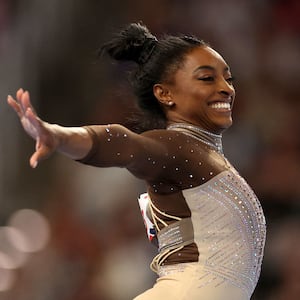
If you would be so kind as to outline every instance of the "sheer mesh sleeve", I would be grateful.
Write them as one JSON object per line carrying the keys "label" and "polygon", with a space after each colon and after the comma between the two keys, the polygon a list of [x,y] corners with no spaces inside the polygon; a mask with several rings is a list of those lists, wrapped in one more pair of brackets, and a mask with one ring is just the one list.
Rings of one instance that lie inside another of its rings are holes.
{"label": "sheer mesh sleeve", "polygon": [[90,126],[86,127],[93,140],[93,146],[89,154],[79,162],[100,167],[125,167],[134,175],[148,182],[153,192],[164,193],[169,193],[199,185],[207,181],[222,171],[226,169],[226,164],[224,158],[218,153],[212,150],[204,144],[194,138],[181,133],[170,130],[154,130],[146,132],[142,134],[137,134],[120,125],[114,124],[115,125],[97,126]]}
{"label": "sheer mesh sleeve", "polygon": [[97,134],[93,129],[92,126],[83,126],[87,131],[92,141],[92,146],[90,150],[87,155],[83,158],[78,160],[77,161],[81,163],[88,163],[91,158],[97,153],[99,144],[98,142],[99,140]]}

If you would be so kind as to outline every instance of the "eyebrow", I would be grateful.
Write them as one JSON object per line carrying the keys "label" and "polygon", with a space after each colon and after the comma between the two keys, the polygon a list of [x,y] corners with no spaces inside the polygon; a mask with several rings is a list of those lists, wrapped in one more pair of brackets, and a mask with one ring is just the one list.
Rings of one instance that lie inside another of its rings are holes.
{"label": "eyebrow", "polygon": [[[203,70],[204,69],[208,70],[215,71],[215,68],[213,66],[207,65],[202,65],[204,66],[200,66],[196,68],[196,69],[192,72],[195,73],[199,70]],[[230,71],[230,69],[227,65],[224,69],[224,72],[228,71],[229,73]]]}

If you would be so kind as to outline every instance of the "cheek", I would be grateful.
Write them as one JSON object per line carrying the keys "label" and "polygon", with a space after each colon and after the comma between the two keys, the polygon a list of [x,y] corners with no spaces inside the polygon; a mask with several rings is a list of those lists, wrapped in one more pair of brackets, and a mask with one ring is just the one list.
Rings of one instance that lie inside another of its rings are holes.
{"label": "cheek", "polygon": [[212,98],[213,93],[212,93],[208,90],[204,88],[197,88],[199,89],[192,90],[190,94],[191,96],[192,101],[199,104],[207,105],[207,101]]}
{"label": "cheek", "polygon": [[192,85],[183,78],[180,84],[178,84],[173,88],[172,92],[174,101],[177,105],[185,108],[185,110],[190,109],[191,111],[194,107],[205,106],[206,106],[208,100],[213,98],[214,91],[210,88],[204,86],[204,87],[197,85],[194,84]]}

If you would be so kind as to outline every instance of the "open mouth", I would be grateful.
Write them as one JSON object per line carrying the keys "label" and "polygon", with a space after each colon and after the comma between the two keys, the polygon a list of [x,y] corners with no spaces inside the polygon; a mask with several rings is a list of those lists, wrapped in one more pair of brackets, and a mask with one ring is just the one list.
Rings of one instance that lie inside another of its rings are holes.
{"label": "open mouth", "polygon": [[231,103],[222,101],[216,101],[218,102],[214,102],[210,104],[210,107],[217,110],[223,110],[230,111],[231,109]]}

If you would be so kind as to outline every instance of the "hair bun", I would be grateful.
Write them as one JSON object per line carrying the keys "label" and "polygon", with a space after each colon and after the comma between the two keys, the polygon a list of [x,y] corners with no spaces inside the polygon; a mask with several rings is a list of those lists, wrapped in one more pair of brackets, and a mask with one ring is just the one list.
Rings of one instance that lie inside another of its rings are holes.
{"label": "hair bun", "polygon": [[121,60],[134,61],[139,64],[144,64],[149,58],[154,49],[157,42],[157,38],[152,34],[150,32],[147,27],[139,23],[132,23],[115,36],[111,41],[102,46],[101,50],[106,52],[113,58],[117,60]]}

